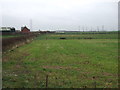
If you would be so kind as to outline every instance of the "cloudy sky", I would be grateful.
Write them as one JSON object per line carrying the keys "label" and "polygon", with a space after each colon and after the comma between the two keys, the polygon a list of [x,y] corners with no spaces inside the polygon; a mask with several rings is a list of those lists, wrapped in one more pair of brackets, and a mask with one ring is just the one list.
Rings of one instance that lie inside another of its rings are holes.
{"label": "cloudy sky", "polygon": [[32,30],[75,30],[92,30],[96,30],[96,28],[99,28],[99,30],[102,30],[102,26],[104,25],[104,29],[107,30],[117,30],[118,24],[118,1],[120,0],[0,0],[0,13],[2,26],[6,26],[15,27],[16,29],[20,29],[22,25],[23,26],[27,25],[30,29],[30,21],[32,24]]}

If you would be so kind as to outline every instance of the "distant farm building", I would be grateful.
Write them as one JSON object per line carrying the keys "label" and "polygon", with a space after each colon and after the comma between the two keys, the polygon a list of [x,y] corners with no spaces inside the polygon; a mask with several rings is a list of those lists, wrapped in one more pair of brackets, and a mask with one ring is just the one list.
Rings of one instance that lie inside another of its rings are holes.
{"label": "distant farm building", "polygon": [[60,33],[61,34],[65,33],[65,30],[58,30],[54,33]]}
{"label": "distant farm building", "polygon": [[21,32],[25,33],[29,33],[30,32],[30,28],[29,30],[25,25],[25,27],[21,27]]}
{"label": "distant farm building", "polygon": [[15,32],[15,28],[13,27],[0,27],[0,32]]}

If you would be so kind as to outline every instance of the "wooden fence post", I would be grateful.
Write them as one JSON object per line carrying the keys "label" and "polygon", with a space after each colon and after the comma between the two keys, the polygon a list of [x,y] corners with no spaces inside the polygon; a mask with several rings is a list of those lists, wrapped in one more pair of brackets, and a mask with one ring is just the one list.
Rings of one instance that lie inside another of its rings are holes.
{"label": "wooden fence post", "polygon": [[94,86],[95,90],[96,90],[96,77],[94,75],[93,80],[94,80],[94,84],[95,88]]}
{"label": "wooden fence post", "polygon": [[94,83],[96,89],[96,80]]}
{"label": "wooden fence post", "polygon": [[46,75],[46,88],[48,88],[48,75]]}

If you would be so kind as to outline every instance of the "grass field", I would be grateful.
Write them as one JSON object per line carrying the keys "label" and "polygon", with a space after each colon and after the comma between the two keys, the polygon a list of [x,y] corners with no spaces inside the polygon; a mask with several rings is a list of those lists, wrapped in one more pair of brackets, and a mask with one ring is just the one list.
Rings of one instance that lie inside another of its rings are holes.
{"label": "grass field", "polygon": [[[61,40],[58,38],[61,37],[61,36],[55,35],[49,34],[51,35],[45,35],[39,36],[33,41],[29,44],[27,44],[18,48],[13,51],[3,54],[3,88],[19,88],[23,87],[28,88],[45,88],[46,86],[46,77],[48,74],[48,87],[55,88],[85,88],[83,87],[94,88],[95,86],[98,88],[117,88],[118,86],[118,40],[113,37],[112,39],[104,39],[106,38],[100,39],[76,39],[75,40],[76,36],[70,36],[75,38],[71,39]],[[68,37],[66,36],[62,36],[63,37]]]}
{"label": "grass field", "polygon": [[45,38],[50,39],[60,39],[60,37],[63,37],[67,39],[118,39],[118,32],[113,32],[115,33],[111,32],[107,32],[103,34],[102,35],[102,31],[101,33],[95,32],[94,33],[90,32],[84,32],[80,33],[67,33],[59,34],[55,33],[57,34],[51,34],[43,35],[38,39],[47,39]]}

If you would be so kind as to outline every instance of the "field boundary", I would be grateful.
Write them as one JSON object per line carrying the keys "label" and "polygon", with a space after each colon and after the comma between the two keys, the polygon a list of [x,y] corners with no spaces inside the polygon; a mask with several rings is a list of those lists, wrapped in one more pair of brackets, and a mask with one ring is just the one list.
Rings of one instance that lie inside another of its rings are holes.
{"label": "field boundary", "polygon": [[2,51],[4,52],[10,50],[8,49],[12,49],[12,50],[16,48],[18,48],[18,47],[30,42],[36,37],[38,36],[36,35],[26,35],[24,36],[15,37],[9,38],[2,38]]}

